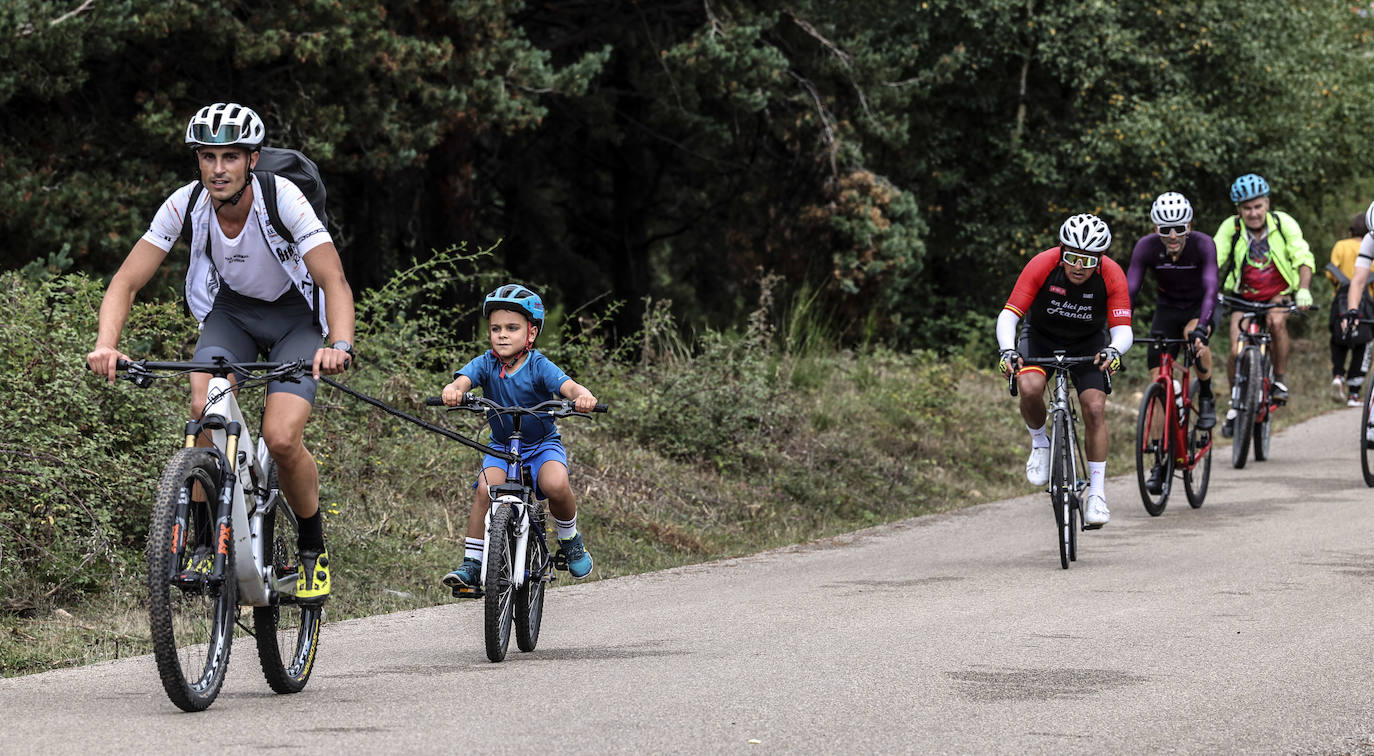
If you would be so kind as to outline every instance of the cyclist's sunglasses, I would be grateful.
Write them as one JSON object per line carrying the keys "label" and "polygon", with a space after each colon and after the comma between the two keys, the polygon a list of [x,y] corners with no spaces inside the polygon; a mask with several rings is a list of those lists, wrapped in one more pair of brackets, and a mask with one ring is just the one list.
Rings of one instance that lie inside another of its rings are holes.
{"label": "cyclist's sunglasses", "polygon": [[243,131],[242,125],[224,123],[216,130],[211,130],[209,124],[199,123],[191,126],[191,138],[199,144],[233,144],[240,141]]}
{"label": "cyclist's sunglasses", "polygon": [[1157,226],[1157,231],[1160,236],[1185,235],[1188,233],[1188,229],[1186,225],[1172,225],[1168,226]]}
{"label": "cyclist's sunglasses", "polygon": [[1070,250],[1066,248],[1062,253],[1062,261],[1067,265],[1072,266],[1077,265],[1083,268],[1095,268],[1099,263],[1099,257],[1095,255]]}

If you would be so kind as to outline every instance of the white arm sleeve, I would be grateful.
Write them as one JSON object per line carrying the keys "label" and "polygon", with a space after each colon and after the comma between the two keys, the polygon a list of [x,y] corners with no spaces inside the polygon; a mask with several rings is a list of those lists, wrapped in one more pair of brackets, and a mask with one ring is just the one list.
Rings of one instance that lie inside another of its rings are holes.
{"label": "white arm sleeve", "polygon": [[1361,240],[1359,252],[1354,264],[1355,270],[1366,270],[1370,269],[1372,260],[1374,260],[1374,234],[1366,234]]}
{"label": "white arm sleeve", "polygon": [[1109,346],[1116,349],[1120,354],[1124,355],[1133,343],[1133,332],[1131,326],[1127,325],[1118,325],[1110,328],[1110,341]]}
{"label": "white arm sleeve", "polygon": [[996,327],[996,334],[1000,351],[1015,349],[1017,344],[1017,328],[1020,318],[1016,313],[1009,309],[1003,308],[998,317]]}

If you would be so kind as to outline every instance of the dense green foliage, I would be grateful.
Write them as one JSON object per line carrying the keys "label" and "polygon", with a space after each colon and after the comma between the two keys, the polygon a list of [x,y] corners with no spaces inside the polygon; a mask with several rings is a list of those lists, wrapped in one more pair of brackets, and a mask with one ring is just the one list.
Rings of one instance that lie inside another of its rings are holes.
{"label": "dense green foliage", "polygon": [[[788,295],[805,288],[851,343],[875,336],[899,347],[963,344],[997,306],[1025,255],[1052,244],[1055,227],[1070,211],[1098,211],[1114,226],[1118,260],[1146,227],[1147,202],[1162,190],[1182,190],[1198,205],[1198,227],[1210,231],[1229,212],[1225,188],[1239,172],[1259,171],[1323,251],[1349,209],[1326,198],[1352,194],[1352,181],[1369,173],[1358,127],[1374,116],[1368,19],[1339,4],[1197,0],[1175,3],[898,0],[799,0],[782,10],[758,0],[635,2],[472,0],[463,3],[275,0],[213,4],[152,0],[73,4],[27,0],[0,6],[0,179],[8,189],[0,198],[1,268],[39,260],[104,276],[114,269],[171,188],[194,175],[180,143],[184,121],[197,106],[220,98],[245,101],[263,112],[274,144],[301,147],[320,161],[330,190],[332,227],[356,289],[378,287],[409,260],[458,243],[499,246],[502,265],[574,309],[604,297],[625,304],[609,321],[616,339],[635,332],[648,299],[671,302],[677,322],[687,326],[740,324],[762,275],[782,275]],[[179,251],[152,290],[161,297],[178,289]]]}

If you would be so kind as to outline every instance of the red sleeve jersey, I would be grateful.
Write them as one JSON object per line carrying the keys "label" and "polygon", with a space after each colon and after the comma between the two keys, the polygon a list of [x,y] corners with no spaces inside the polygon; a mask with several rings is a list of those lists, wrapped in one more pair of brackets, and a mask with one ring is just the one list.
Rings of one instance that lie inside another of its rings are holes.
{"label": "red sleeve jersey", "polygon": [[1126,276],[1118,263],[1104,256],[1095,273],[1080,285],[1072,284],[1060,263],[1061,249],[1054,247],[1036,255],[1024,268],[1005,307],[1026,320],[1029,328],[1048,344],[1075,344],[1101,334],[1110,327],[1131,324],[1131,309]]}

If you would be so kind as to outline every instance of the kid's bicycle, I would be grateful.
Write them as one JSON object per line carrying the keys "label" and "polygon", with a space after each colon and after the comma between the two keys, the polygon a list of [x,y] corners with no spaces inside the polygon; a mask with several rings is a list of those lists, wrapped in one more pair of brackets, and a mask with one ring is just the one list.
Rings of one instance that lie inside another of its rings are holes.
{"label": "kid's bicycle", "polygon": [[1135,456],[1139,489],[1145,509],[1152,516],[1159,516],[1164,511],[1172,488],[1174,472],[1181,470],[1188,502],[1194,509],[1202,506],[1209,483],[1212,445],[1211,430],[1197,429],[1197,386],[1190,388],[1190,369],[1195,357],[1189,339],[1153,337],[1137,339],[1135,343],[1152,343],[1160,347],[1184,345],[1183,363],[1177,363],[1167,349],[1162,352],[1158,377],[1145,388],[1138,415]]}
{"label": "kid's bicycle", "polygon": [[[575,410],[573,401],[566,399],[550,400],[531,407],[504,406],[482,396],[466,392],[459,404],[450,410],[464,410],[492,415],[509,414],[513,419],[513,430],[509,439],[509,454],[485,447],[483,452],[507,461],[507,481],[489,487],[491,502],[485,521],[481,591],[455,584],[451,585],[454,597],[473,598],[484,597],[484,638],[487,658],[494,663],[505,659],[513,623],[518,647],[523,652],[533,651],[537,645],[547,585],[555,579],[554,569],[568,569],[562,552],[551,556],[548,551],[544,501],[535,497],[534,478],[523,456],[521,421],[524,417],[543,415],[557,418],[591,416]],[[432,406],[443,406],[441,398],[431,397],[425,403]],[[606,412],[607,405],[598,403],[594,412]]]}
{"label": "kid's bicycle", "polygon": [[[311,370],[310,362],[266,363],[229,363],[220,358],[213,362],[119,362],[120,377],[144,389],[158,379],[198,372],[211,374],[203,416],[186,423],[184,445],[164,467],[152,512],[147,550],[150,629],[159,676],[171,701],[185,711],[202,711],[211,705],[220,692],[228,665],[236,624],[255,637],[260,665],[270,687],[277,693],[299,693],[308,682],[318,650],[323,606],[296,601],[297,566],[294,560],[298,522],[278,488],[276,467],[263,440],[255,439],[236,400],[236,391],[263,386],[274,380],[294,381]],[[241,624],[239,606],[252,606],[253,628]],[[203,431],[211,435],[213,446],[197,447],[195,442]]]}
{"label": "kid's bicycle", "polygon": [[1287,400],[1274,398],[1272,392],[1274,373],[1269,353],[1269,345],[1272,339],[1266,314],[1271,310],[1280,309],[1291,313],[1301,309],[1290,303],[1257,303],[1223,294],[1222,299],[1231,309],[1242,312],[1239,335],[1244,344],[1236,359],[1235,377],[1231,400],[1237,414],[1233,420],[1232,465],[1238,470],[1245,466],[1252,444],[1256,461],[1264,461],[1268,456],[1274,410],[1285,404]]}
{"label": "kid's bicycle", "polygon": [[[1048,488],[1056,522],[1061,568],[1068,569],[1070,562],[1077,560],[1077,531],[1096,528],[1082,522],[1083,493],[1089,484],[1084,473],[1087,469],[1078,429],[1078,416],[1075,395],[1070,389],[1072,366],[1094,364],[1096,355],[1069,357],[1062,351],[1055,351],[1053,358],[1020,358],[1023,366],[1038,366],[1054,372],[1051,384],[1051,400],[1047,407],[1050,432],[1051,475]],[[1009,377],[1009,391],[1013,397],[1018,394],[1017,375]],[[1107,393],[1111,393],[1111,375],[1104,372]]]}

